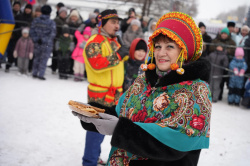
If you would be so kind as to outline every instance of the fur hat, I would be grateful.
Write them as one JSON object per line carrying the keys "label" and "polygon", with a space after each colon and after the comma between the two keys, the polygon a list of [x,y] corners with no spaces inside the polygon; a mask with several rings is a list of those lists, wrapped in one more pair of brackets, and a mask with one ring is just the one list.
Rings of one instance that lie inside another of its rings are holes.
{"label": "fur hat", "polygon": [[142,20],[146,22],[149,22],[150,18],[147,16],[143,16]]}
{"label": "fur hat", "polygon": [[227,27],[235,27],[235,25],[236,25],[234,21],[228,21],[227,23]]}
{"label": "fur hat", "polygon": [[226,27],[221,30],[221,34],[224,33],[226,33],[228,36],[230,34],[229,29]]}
{"label": "fur hat", "polygon": [[68,11],[66,7],[65,8],[64,6],[60,8],[58,12],[59,12],[59,14],[62,12],[66,12],[66,15]]}
{"label": "fur hat", "polygon": [[156,25],[156,29],[150,37],[149,36],[149,41],[150,55],[153,56],[153,54],[154,44],[153,39],[160,34],[166,35],[167,36],[178,44],[182,49],[183,50],[182,55],[184,59],[185,62],[194,61],[198,59],[201,55],[202,51],[202,36],[200,30],[193,19],[189,15],[179,12],[169,12],[161,17],[158,21]]}
{"label": "fur hat", "polygon": [[89,15],[89,19],[95,19],[97,16],[97,14],[95,13],[90,13]]}
{"label": "fur hat", "polygon": [[79,18],[79,14],[77,10],[72,10],[70,14],[70,18],[71,16],[75,16]]}
{"label": "fur hat", "polygon": [[243,48],[239,47],[237,47],[235,51],[235,57],[242,56],[244,56],[244,52]]}
{"label": "fur hat", "polygon": [[137,19],[133,19],[131,22],[131,25],[137,25],[139,28],[141,26],[141,22]]}
{"label": "fur hat", "polygon": [[50,14],[52,10],[50,6],[48,5],[44,5],[41,9],[41,13],[44,15],[50,15]]}

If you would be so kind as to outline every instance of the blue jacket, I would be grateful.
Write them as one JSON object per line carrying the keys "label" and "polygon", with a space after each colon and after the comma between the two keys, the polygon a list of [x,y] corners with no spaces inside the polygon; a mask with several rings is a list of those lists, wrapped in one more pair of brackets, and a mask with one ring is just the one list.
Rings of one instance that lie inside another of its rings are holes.
{"label": "blue jacket", "polygon": [[246,82],[245,87],[245,92],[244,97],[250,97],[250,80],[249,78]]}
{"label": "blue jacket", "polygon": [[50,16],[48,15],[42,15],[39,17],[34,19],[31,25],[30,32],[30,36],[35,44],[36,45],[40,38],[43,46],[46,46],[52,48],[53,46],[53,41],[56,35],[56,25],[54,21],[52,20],[50,20]]}

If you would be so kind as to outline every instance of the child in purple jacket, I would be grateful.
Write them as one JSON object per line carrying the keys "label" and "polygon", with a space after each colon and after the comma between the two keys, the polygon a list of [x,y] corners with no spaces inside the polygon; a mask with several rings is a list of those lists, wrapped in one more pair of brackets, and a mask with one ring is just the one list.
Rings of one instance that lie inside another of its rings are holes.
{"label": "child in purple jacket", "polygon": [[34,45],[32,40],[29,36],[29,28],[24,28],[22,31],[22,35],[17,42],[15,49],[13,54],[15,58],[17,58],[18,67],[19,71],[19,75],[23,74],[27,75],[29,63],[29,59],[32,59],[33,57],[33,53]]}

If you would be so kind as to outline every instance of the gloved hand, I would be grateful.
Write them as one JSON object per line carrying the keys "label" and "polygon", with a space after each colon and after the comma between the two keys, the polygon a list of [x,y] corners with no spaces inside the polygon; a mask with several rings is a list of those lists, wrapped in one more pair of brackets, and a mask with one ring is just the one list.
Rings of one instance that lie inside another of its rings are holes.
{"label": "gloved hand", "polygon": [[14,58],[17,58],[18,55],[16,49],[13,53]]}
{"label": "gloved hand", "polygon": [[235,75],[238,76],[239,72],[237,68],[234,68],[233,70]]}
{"label": "gloved hand", "polygon": [[87,123],[93,123],[100,134],[107,135],[112,135],[117,124],[119,119],[115,116],[103,113],[99,113],[100,119],[87,117],[77,113],[73,112],[72,112],[75,116],[79,116],[77,117],[82,121],[83,121]]}
{"label": "gloved hand", "polygon": [[244,76],[245,70],[243,69],[241,69],[239,73],[239,77],[240,75],[241,77]]}
{"label": "gloved hand", "polygon": [[29,58],[30,60],[33,59],[33,53],[29,53]]}
{"label": "gloved hand", "polygon": [[42,40],[40,39],[36,42],[40,45],[42,45]]}

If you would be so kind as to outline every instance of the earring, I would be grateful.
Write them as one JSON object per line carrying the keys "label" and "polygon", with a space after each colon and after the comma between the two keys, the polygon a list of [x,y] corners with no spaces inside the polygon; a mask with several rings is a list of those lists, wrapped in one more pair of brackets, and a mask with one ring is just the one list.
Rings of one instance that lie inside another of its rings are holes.
{"label": "earring", "polygon": [[[183,56],[184,54],[184,50],[182,49],[177,59],[176,63],[173,63],[172,63],[170,67],[171,67],[171,70],[176,70],[176,71],[179,75],[183,75],[185,71],[182,67],[182,64],[184,60]],[[179,65],[177,63],[179,60],[181,63],[181,67],[179,67]]]}
{"label": "earring", "polygon": [[144,71],[147,71],[149,68],[149,70],[153,70],[157,67],[156,66],[153,62],[153,47],[154,49],[153,45],[154,47],[153,41],[152,43],[148,57],[151,57],[151,63],[147,65],[147,62],[148,58],[146,58],[145,63],[146,64],[141,64],[140,68]]}

